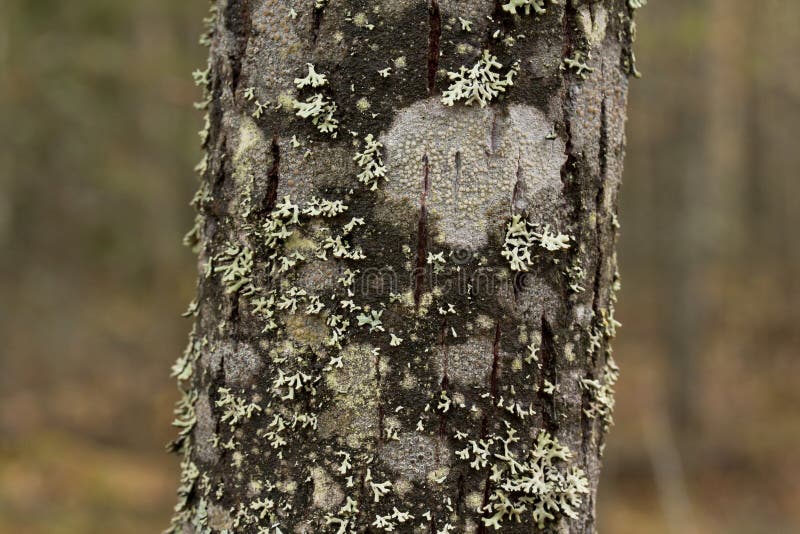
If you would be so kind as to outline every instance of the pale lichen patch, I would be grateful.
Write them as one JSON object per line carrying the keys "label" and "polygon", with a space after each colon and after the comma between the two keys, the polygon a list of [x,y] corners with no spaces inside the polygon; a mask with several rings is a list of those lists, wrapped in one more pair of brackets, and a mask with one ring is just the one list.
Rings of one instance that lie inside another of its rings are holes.
{"label": "pale lichen patch", "polygon": [[228,530],[233,528],[234,520],[231,516],[229,510],[215,503],[210,503],[207,508],[207,513],[208,527],[212,529],[221,531]]}
{"label": "pale lichen patch", "polygon": [[313,491],[312,502],[315,507],[327,511],[331,511],[337,508],[344,500],[345,495],[340,487],[329,475],[323,468],[318,466],[311,469],[311,475],[313,483]]}
{"label": "pale lichen patch", "polygon": [[371,346],[359,344],[345,346],[340,352],[342,367],[334,369],[325,375],[325,382],[335,397],[327,410],[319,415],[319,425],[322,436],[338,436],[351,447],[356,448],[370,445],[372,438],[377,435],[377,418],[378,392],[375,381],[375,353]]}
{"label": "pale lichen patch", "polygon": [[584,35],[591,46],[595,46],[602,42],[606,35],[606,31],[608,23],[608,10],[600,3],[593,3],[595,4],[580,6],[578,9],[579,19]]}
{"label": "pale lichen patch", "polygon": [[195,454],[196,452],[198,459],[212,464],[218,460],[219,454],[212,444],[215,434],[216,423],[212,416],[211,406],[209,395],[204,391],[199,394],[195,407],[196,423],[194,430]]}
{"label": "pale lichen patch", "polygon": [[296,344],[300,346],[307,346],[314,350],[318,354],[324,352],[324,344],[329,334],[328,328],[326,327],[324,318],[311,315],[301,314],[297,313],[288,315],[285,320],[285,326],[288,337]]}
{"label": "pale lichen patch", "polygon": [[439,376],[443,375],[445,371],[445,360],[447,365],[447,372],[449,379],[463,386],[477,386],[486,384],[492,369],[493,353],[493,342],[490,337],[476,335],[468,338],[462,343],[445,347],[437,347],[435,355],[436,368]]}
{"label": "pale lichen patch", "polygon": [[249,116],[242,116],[239,122],[239,135],[233,158],[234,167],[239,167],[246,164],[247,160],[253,158],[263,155],[267,152],[266,148],[267,142],[262,131],[255,122]]}
{"label": "pale lichen patch", "polygon": [[[561,182],[560,172],[565,160],[565,144],[561,139],[547,140],[546,136],[553,130],[554,124],[538,109],[525,105],[511,105],[505,114],[490,108],[451,109],[441,105],[435,97],[414,104],[398,113],[390,130],[382,139],[386,152],[387,180],[383,190],[399,211],[409,204],[416,207],[422,194],[424,161],[427,157],[429,173],[429,190],[426,196],[426,208],[430,217],[437,219],[441,237],[446,244],[453,247],[480,247],[487,245],[491,222],[507,216],[512,212],[512,201],[516,201],[515,210],[536,203],[538,212],[554,213]],[[514,190],[521,192],[514,198]]]}
{"label": "pale lichen patch", "polygon": [[249,345],[241,343],[223,343],[220,349],[223,353],[223,363],[226,383],[237,385],[245,385],[250,383],[257,375],[263,367],[262,357]]}
{"label": "pale lichen patch", "polygon": [[411,481],[423,481],[427,479],[429,473],[435,471],[437,467],[450,465],[452,458],[452,453],[444,443],[437,443],[437,438],[420,434],[416,432],[400,433],[399,440],[390,442],[382,449],[381,460],[386,466]]}

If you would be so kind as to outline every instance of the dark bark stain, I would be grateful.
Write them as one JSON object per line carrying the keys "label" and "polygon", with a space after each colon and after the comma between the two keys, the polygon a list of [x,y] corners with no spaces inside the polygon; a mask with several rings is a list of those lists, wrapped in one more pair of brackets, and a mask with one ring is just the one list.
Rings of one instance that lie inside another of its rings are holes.
{"label": "dark bark stain", "polygon": [[446,389],[449,384],[449,378],[448,374],[449,368],[449,354],[446,342],[446,336],[448,324],[446,320],[441,323],[439,342],[442,348],[443,354],[443,375],[441,383],[443,389]]}
{"label": "dark bark stain", "polygon": [[278,136],[274,136],[271,143],[272,165],[267,174],[267,190],[264,199],[264,209],[266,213],[272,212],[277,202],[278,188],[280,179],[280,171],[281,153]]}
{"label": "dark bark stain", "polygon": [[556,394],[545,394],[544,389],[546,380],[553,384],[556,384],[556,350],[553,329],[545,315],[543,315],[541,322],[541,343],[540,352],[542,363],[541,373],[539,380],[537,395],[541,410],[544,429],[553,435],[558,428],[558,425],[555,402]]}
{"label": "dark bark stain", "polygon": [[[441,391],[449,391],[449,378],[448,374],[449,362],[449,355],[445,341],[446,337],[447,322],[445,319],[440,326],[439,333],[438,343],[443,353],[442,358],[443,374],[439,386]],[[441,412],[438,415],[439,424],[438,429],[438,438],[435,442],[435,462],[437,466],[440,465],[441,455],[441,444],[446,441],[446,431],[448,420],[448,414]]]}
{"label": "dark bark stain", "polygon": [[238,86],[241,73],[242,64],[250,37],[252,26],[252,16],[250,6],[250,0],[229,0],[224,15],[225,25],[228,30],[234,34],[235,40],[235,48],[228,58],[230,62],[232,75],[231,84],[232,91],[235,93]]}
{"label": "dark bark stain", "polygon": [[440,10],[438,0],[431,0],[428,8],[430,29],[429,36],[427,60],[427,89],[429,94],[432,94],[435,90],[437,72],[438,72],[440,52],[440,44],[442,29]]}
{"label": "dark bark stain", "polygon": [[[496,400],[499,389],[500,349],[501,330],[499,321],[497,321],[495,327],[495,333],[492,348],[492,366],[489,381],[491,405],[482,419],[481,428],[481,439],[485,438],[489,429],[489,418],[494,415],[496,408]],[[487,473],[484,485],[484,491],[482,509],[488,505],[491,491],[491,473]],[[477,531],[479,533],[486,534],[487,528],[483,521],[480,521]]]}
{"label": "dark bark stain", "polygon": [[462,472],[457,481],[457,492],[455,504],[455,508],[458,513],[462,512],[464,508],[465,490],[465,478]]}
{"label": "dark bark stain", "polygon": [[501,333],[499,321],[496,321],[495,332],[492,347],[492,363],[488,383],[490,391],[490,406],[484,415],[481,422],[481,439],[483,439],[488,435],[489,429],[489,425],[496,409],[496,399],[499,388],[500,354],[500,341]]}
{"label": "dark bark stain", "polygon": [[[449,355],[446,343],[446,334],[448,325],[446,319],[442,324],[440,331],[440,337],[439,341],[443,354],[442,358],[443,374],[440,385],[442,391],[449,391],[449,378],[448,374],[449,362]],[[439,437],[442,441],[446,439],[446,431],[448,419],[447,413],[441,413],[439,417]],[[438,440],[437,443],[437,465],[439,462],[439,451]]]}
{"label": "dark bark stain", "polygon": [[415,306],[419,306],[421,297],[425,283],[425,270],[428,242],[428,219],[426,203],[430,188],[430,168],[429,159],[427,153],[423,158],[423,168],[422,191],[420,201],[420,205],[417,240],[417,253],[414,286],[414,298]]}

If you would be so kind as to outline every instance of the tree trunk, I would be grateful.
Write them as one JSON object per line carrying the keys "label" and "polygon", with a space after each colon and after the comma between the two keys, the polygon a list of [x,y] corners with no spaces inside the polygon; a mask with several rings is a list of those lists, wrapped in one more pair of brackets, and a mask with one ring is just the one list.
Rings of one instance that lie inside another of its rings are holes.
{"label": "tree trunk", "polygon": [[214,4],[204,40],[211,48],[208,70],[195,75],[207,90],[208,126],[201,134],[208,155],[201,164],[196,226],[186,238],[198,252],[198,297],[187,312],[196,319],[187,350],[174,367],[183,395],[176,412],[180,435],[172,445],[184,458],[173,532],[508,532],[595,532],[595,500],[604,435],[611,421],[616,370],[608,344],[614,333],[613,305],[616,282],[617,193],[622,169],[627,73],[635,72],[631,50],[633,0],[566,2],[562,0],[431,0],[324,1],[220,0]]}

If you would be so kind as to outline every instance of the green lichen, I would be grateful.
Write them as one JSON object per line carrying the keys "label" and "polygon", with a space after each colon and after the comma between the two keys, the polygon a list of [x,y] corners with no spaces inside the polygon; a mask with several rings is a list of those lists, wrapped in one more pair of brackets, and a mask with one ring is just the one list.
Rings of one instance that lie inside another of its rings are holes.
{"label": "green lichen", "polygon": [[613,414],[615,406],[615,392],[614,387],[619,377],[619,370],[613,358],[610,355],[602,372],[602,376],[598,379],[581,379],[581,387],[588,392],[590,397],[588,408],[584,409],[584,413],[591,419],[598,419],[602,421],[604,431],[608,431],[613,424]]}
{"label": "green lichen", "polygon": [[488,50],[484,50],[482,56],[478,62],[470,68],[462,67],[456,72],[447,72],[448,77],[451,83],[447,90],[442,93],[442,103],[448,106],[452,106],[458,101],[464,101],[465,105],[469,106],[477,102],[481,107],[485,107],[501,93],[505,92],[507,88],[513,85],[513,78],[519,71],[519,62],[515,63],[504,76],[496,71],[504,67]]}
{"label": "green lichen", "polygon": [[372,134],[368,134],[364,139],[364,147],[362,151],[358,152],[353,159],[361,170],[358,176],[359,181],[369,186],[371,190],[376,191],[381,179],[386,179],[386,168],[383,161],[381,153],[383,146]]}
{"label": "green lichen", "polygon": [[225,288],[225,293],[230,294],[234,293],[246,286],[252,287],[252,280],[251,276],[254,262],[253,255],[253,251],[248,247],[232,244],[228,244],[224,251],[215,257],[216,262],[223,263],[214,268],[214,273],[222,273],[221,281]]}
{"label": "green lichen", "polygon": [[572,56],[564,59],[562,67],[562,70],[570,69],[575,72],[576,75],[582,79],[586,79],[586,74],[596,72],[595,68],[589,66],[587,62],[590,58],[589,53],[585,54],[580,51],[575,51]]}
{"label": "green lichen", "polygon": [[492,472],[489,478],[494,488],[488,499],[488,503],[480,508],[484,525],[500,530],[505,522],[520,522],[524,513],[529,515],[540,529],[561,515],[576,519],[583,502],[582,496],[589,493],[589,486],[583,470],[570,464],[572,455],[568,448],[560,444],[558,440],[546,432],[540,432],[533,447],[526,453],[516,451],[515,446],[520,440],[513,429],[508,426],[505,438],[494,438],[474,449],[476,456],[482,460],[478,465],[488,465],[490,453],[495,461],[492,466]]}
{"label": "green lichen", "polygon": [[513,14],[517,14],[517,9],[522,8],[525,15],[530,15],[532,9],[535,14],[540,15],[546,14],[545,4],[545,0],[511,0],[502,5],[502,9],[507,12]]}
{"label": "green lichen", "polygon": [[[298,116],[305,119],[310,119],[320,132],[330,134],[332,138],[336,138],[339,122],[334,116],[337,110],[337,104],[322,93],[317,92],[304,100],[293,100],[292,106]],[[320,88],[329,84],[326,75],[315,72],[314,64],[308,63],[308,75],[303,78],[295,78],[294,83],[299,90],[307,87]]]}
{"label": "green lichen", "polygon": [[503,248],[501,255],[506,258],[512,271],[521,272],[529,271],[533,263],[536,249],[542,249],[553,252],[570,249],[572,237],[552,230],[548,224],[540,225],[524,219],[519,215],[514,215],[508,224]]}

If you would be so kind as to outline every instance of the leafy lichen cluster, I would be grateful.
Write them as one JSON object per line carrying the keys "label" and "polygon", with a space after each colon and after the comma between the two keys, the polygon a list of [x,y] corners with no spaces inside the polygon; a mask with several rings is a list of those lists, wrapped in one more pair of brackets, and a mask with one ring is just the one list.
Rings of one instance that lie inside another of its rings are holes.
{"label": "leafy lichen cluster", "polygon": [[505,92],[507,88],[513,85],[513,79],[519,70],[519,64],[515,63],[503,76],[498,71],[504,66],[488,50],[484,50],[482,56],[476,64],[469,68],[463,66],[456,72],[448,72],[448,77],[451,82],[449,88],[442,93],[442,103],[448,106],[452,106],[458,101],[464,101],[465,105],[469,106],[477,102],[481,107],[485,107],[501,93]]}
{"label": "leafy lichen cluster", "polygon": [[535,14],[540,15],[546,15],[545,0],[510,0],[501,6],[503,10],[512,14],[517,14],[519,8],[522,8],[525,15],[530,15],[532,9]]}
{"label": "leafy lichen cluster", "polygon": [[[317,92],[303,101],[293,100],[293,107],[296,111],[296,115],[305,119],[310,119],[320,132],[330,134],[332,138],[336,138],[339,122],[334,116],[337,110],[337,104],[322,93]],[[328,81],[325,75],[317,73],[313,65],[309,63],[307,76],[303,78],[295,78],[295,84],[298,89],[309,87],[317,89],[327,85]]]}
{"label": "leafy lichen cluster", "polygon": [[380,179],[385,179],[386,175],[386,168],[383,161],[381,152],[383,145],[372,134],[368,134],[364,139],[364,149],[356,154],[354,159],[361,171],[358,176],[359,181],[369,186],[372,191],[377,190]]}
{"label": "leafy lichen cluster", "polygon": [[541,225],[530,222],[519,215],[514,215],[508,224],[503,248],[501,255],[506,258],[512,271],[523,272],[529,271],[533,264],[537,249],[543,249],[552,252],[569,249],[572,238],[568,235],[553,231],[549,225]]}
{"label": "leafy lichen cluster", "polygon": [[521,522],[522,514],[529,513],[540,529],[559,515],[576,518],[583,501],[583,495],[589,494],[589,486],[584,471],[575,466],[567,467],[572,457],[571,451],[545,431],[540,432],[534,444],[525,452],[518,452],[514,449],[521,440],[512,427],[508,427],[504,438],[491,439],[474,449],[486,464],[492,459],[490,480],[494,488],[486,504],[480,510],[488,515],[482,518],[484,524],[497,530],[501,529],[504,522]]}
{"label": "leafy lichen cluster", "polygon": [[580,51],[575,51],[573,55],[564,59],[562,69],[570,69],[574,71],[576,75],[583,79],[586,77],[586,73],[590,73],[595,72],[595,68],[589,66],[587,62],[590,58],[590,56]]}

